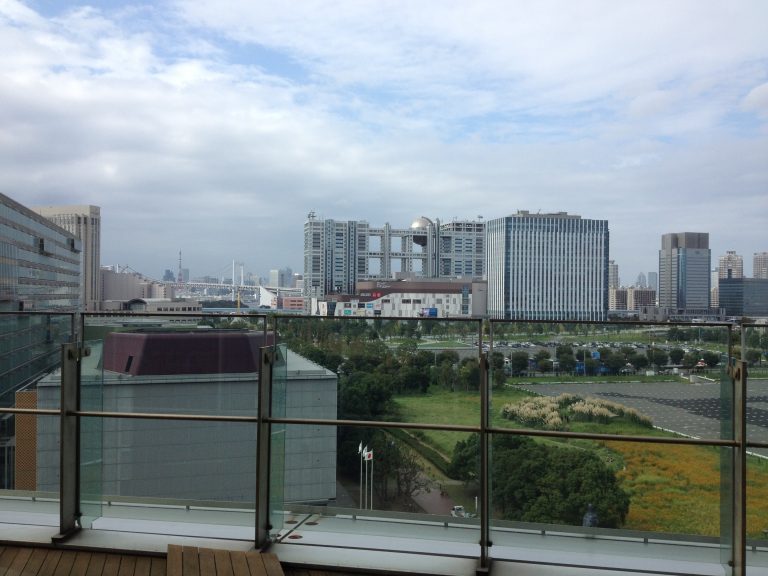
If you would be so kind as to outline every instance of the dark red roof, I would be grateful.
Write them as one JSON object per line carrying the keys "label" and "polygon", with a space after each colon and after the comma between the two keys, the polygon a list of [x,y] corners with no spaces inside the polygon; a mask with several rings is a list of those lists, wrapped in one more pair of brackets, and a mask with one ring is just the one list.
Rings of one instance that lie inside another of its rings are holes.
{"label": "dark red roof", "polygon": [[239,331],[202,331],[197,332],[112,332],[105,337],[103,349],[103,365],[105,370],[133,375],[215,374],[220,373],[252,373],[260,371],[260,348],[274,344],[274,334]]}

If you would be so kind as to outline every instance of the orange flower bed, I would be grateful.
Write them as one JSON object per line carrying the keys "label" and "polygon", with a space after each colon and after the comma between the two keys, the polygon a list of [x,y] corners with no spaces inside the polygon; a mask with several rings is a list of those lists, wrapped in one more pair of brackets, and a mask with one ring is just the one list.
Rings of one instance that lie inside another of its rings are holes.
{"label": "orange flower bed", "polygon": [[[629,529],[715,536],[720,534],[720,454],[717,448],[673,445],[645,444],[630,442],[604,442],[607,448],[620,454],[624,460],[624,469],[616,472],[623,489],[630,494],[631,501],[625,527]],[[764,538],[763,530],[768,528],[768,467],[763,464],[749,464],[748,475],[747,530],[749,537]]]}

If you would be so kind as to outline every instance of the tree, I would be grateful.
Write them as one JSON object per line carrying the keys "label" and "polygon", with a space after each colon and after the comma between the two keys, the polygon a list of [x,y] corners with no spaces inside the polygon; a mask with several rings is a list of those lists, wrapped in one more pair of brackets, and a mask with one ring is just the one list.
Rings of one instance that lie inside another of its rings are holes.
{"label": "tree", "polygon": [[528,367],[528,354],[525,352],[513,352],[510,357],[510,364],[513,375],[518,375],[522,373],[527,371]]}
{"label": "tree", "polygon": [[702,359],[706,362],[707,366],[711,368],[717,365],[720,361],[720,355],[716,352],[706,351],[702,353]]}
{"label": "tree", "polygon": [[625,359],[621,354],[609,353],[607,357],[603,360],[604,364],[611,374],[615,374],[619,372],[625,365]]}
{"label": "tree", "polygon": [[759,350],[749,349],[746,353],[746,359],[749,364],[753,365],[761,361],[762,354]]}
{"label": "tree", "polygon": [[559,356],[558,355],[559,369],[562,372],[571,373],[575,370],[576,364],[576,360],[572,353]]}
{"label": "tree", "polygon": [[676,365],[680,364],[682,360],[686,353],[680,348],[672,348],[669,353],[670,362]]}
{"label": "tree", "polygon": [[647,356],[643,354],[635,353],[628,358],[628,362],[631,363],[636,370],[641,370],[645,368],[649,365],[649,361]]}
{"label": "tree", "polygon": [[668,362],[668,354],[664,351],[660,349],[656,348],[650,349],[648,354],[650,363],[658,368],[667,364]]}
{"label": "tree", "polygon": [[460,359],[458,353],[454,350],[444,350],[436,354],[436,363],[439,365],[445,363],[452,364],[458,364]]}
{"label": "tree", "polygon": [[[579,525],[589,505],[593,505],[599,519],[599,526],[618,527],[624,523],[629,507],[629,497],[620,487],[614,473],[593,452],[539,444],[530,438],[521,436],[499,435],[493,438],[492,494],[495,512],[505,519],[532,522]],[[451,477],[470,483],[479,477],[479,440],[477,435],[472,435],[468,439],[457,443],[449,469]]]}

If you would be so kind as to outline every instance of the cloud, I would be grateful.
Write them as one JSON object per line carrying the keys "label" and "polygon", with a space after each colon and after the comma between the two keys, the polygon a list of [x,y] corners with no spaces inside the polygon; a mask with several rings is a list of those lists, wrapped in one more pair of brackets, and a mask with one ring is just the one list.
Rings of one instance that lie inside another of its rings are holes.
{"label": "cloud", "polygon": [[743,107],[745,110],[752,111],[764,118],[768,118],[768,81],[752,89],[743,100]]}
{"label": "cloud", "polygon": [[[49,14],[9,0],[0,4],[0,177],[2,191],[25,204],[65,203],[101,205],[104,219],[103,251],[105,262],[127,264],[152,276],[174,266],[180,248],[193,275],[214,274],[234,258],[258,274],[286,265],[302,270],[302,220],[311,209],[324,217],[406,225],[416,216],[489,219],[522,209],[573,212],[611,222],[612,256],[630,270],[653,270],[659,235],[679,228],[710,231],[714,249],[764,250],[766,170],[767,136],[753,127],[766,113],[767,5],[762,2],[707,3],[697,2],[447,2],[355,1],[245,4],[229,1],[113,5],[100,9],[72,4]],[[743,219],[751,226],[732,226]]]}

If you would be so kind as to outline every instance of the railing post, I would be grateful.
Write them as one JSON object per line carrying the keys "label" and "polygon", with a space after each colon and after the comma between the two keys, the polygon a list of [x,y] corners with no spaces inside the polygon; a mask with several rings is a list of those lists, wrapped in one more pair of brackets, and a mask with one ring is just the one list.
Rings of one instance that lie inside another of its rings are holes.
{"label": "railing post", "polygon": [[489,535],[490,527],[490,498],[489,439],[487,431],[489,424],[489,405],[490,373],[489,368],[488,353],[480,352],[480,400],[481,404],[480,413],[481,426],[480,439],[480,548],[480,560],[476,575],[488,574],[490,570],[490,557],[489,553],[490,541]]}
{"label": "railing post", "polygon": [[79,496],[80,482],[80,451],[79,418],[71,413],[79,410],[79,381],[81,350],[77,343],[62,344],[60,414],[60,529],[58,534],[52,538],[54,543],[62,542],[80,529],[80,500]]}
{"label": "railing post", "polygon": [[268,421],[271,411],[271,390],[273,367],[275,352],[271,347],[261,348],[261,357],[258,387],[258,414],[256,476],[256,521],[255,544],[256,548],[263,549],[269,544],[269,532],[271,528],[269,494],[270,470],[271,425]]}
{"label": "railing post", "polygon": [[732,479],[733,508],[732,523],[732,568],[734,576],[746,576],[746,570],[746,416],[747,378],[747,363],[743,360],[735,360],[733,365],[729,366],[729,375],[733,383],[733,413],[734,439],[738,445],[734,448]]}

